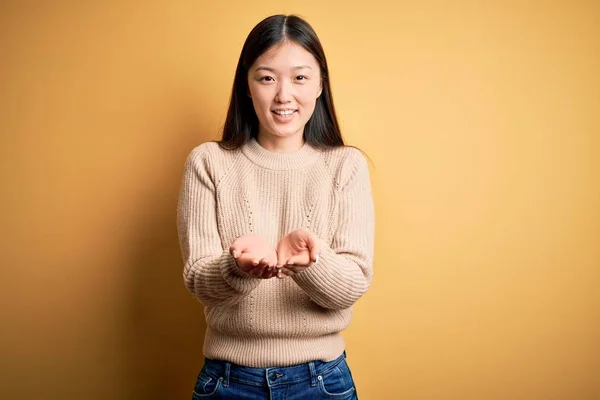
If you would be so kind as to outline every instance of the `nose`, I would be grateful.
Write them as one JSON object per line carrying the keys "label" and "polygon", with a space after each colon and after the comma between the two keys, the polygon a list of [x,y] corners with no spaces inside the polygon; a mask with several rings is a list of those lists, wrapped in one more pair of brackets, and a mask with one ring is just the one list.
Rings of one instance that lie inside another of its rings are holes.
{"label": "nose", "polygon": [[275,98],[275,102],[283,104],[291,102],[293,89],[292,87],[292,83],[284,80],[280,81],[278,86],[277,91]]}

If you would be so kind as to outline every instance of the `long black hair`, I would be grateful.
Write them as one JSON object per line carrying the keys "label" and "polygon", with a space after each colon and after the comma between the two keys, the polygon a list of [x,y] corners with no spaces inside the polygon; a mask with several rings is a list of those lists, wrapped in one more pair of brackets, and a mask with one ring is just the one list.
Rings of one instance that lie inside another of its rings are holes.
{"label": "long black hair", "polygon": [[285,41],[289,41],[302,47],[313,55],[320,66],[322,93],[317,99],[313,114],[306,124],[303,132],[304,140],[313,147],[324,148],[344,146],[333,102],[329,78],[329,72],[325,55],[320,41],[312,27],[302,18],[292,15],[273,15],[263,20],[255,26],[249,34],[242,49],[236,70],[230,102],[220,144],[223,148],[232,149],[239,148],[253,137],[258,138],[258,120],[251,99],[248,95],[248,76],[249,70],[257,58],[273,46]]}

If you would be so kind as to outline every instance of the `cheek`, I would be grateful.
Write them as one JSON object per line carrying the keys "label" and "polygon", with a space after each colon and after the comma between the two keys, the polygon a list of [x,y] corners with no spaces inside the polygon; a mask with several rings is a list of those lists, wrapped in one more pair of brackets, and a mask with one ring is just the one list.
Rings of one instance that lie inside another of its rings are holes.
{"label": "cheek", "polygon": [[311,113],[314,109],[316,105],[316,101],[318,100],[316,96],[316,93],[311,92],[305,96],[301,99],[301,105],[305,112],[307,111]]}
{"label": "cheek", "polygon": [[268,106],[260,96],[260,95],[255,93],[251,93],[252,98],[251,98],[254,109],[257,115],[259,115],[264,114],[264,110],[269,108],[268,107]]}
{"label": "cheek", "polygon": [[310,86],[312,87],[307,87],[302,91],[299,99],[305,108],[311,109],[315,107],[316,101],[318,100],[320,88],[317,86]]}
{"label": "cheek", "polygon": [[251,91],[251,95],[253,104],[256,110],[269,110],[271,103],[271,98],[267,92],[263,90],[255,90]]}

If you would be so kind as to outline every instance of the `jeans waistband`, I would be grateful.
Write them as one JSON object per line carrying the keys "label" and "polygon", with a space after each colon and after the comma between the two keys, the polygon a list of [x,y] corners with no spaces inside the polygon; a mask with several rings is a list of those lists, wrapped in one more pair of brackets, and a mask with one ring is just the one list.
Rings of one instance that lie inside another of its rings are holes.
{"label": "jeans waistband", "polygon": [[236,380],[247,384],[259,386],[276,386],[310,380],[313,387],[317,384],[317,377],[335,367],[346,358],[345,350],[337,359],[328,362],[320,361],[312,361],[307,363],[285,367],[259,368],[246,367],[219,360],[205,359],[204,368],[219,376],[223,379],[223,385],[227,387],[230,380]]}

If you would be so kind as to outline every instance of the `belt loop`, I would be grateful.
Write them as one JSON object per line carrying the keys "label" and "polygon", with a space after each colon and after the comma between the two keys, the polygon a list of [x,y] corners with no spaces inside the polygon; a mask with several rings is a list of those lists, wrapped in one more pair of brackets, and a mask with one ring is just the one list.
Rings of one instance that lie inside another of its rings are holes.
{"label": "belt loop", "polygon": [[225,369],[223,385],[224,387],[228,387],[229,386],[230,372],[231,368],[231,364],[230,362],[226,362],[225,365]]}
{"label": "belt loop", "polygon": [[311,385],[312,387],[316,386],[317,382],[317,376],[316,372],[315,363],[311,361],[311,362],[308,363],[310,373],[311,381]]}

